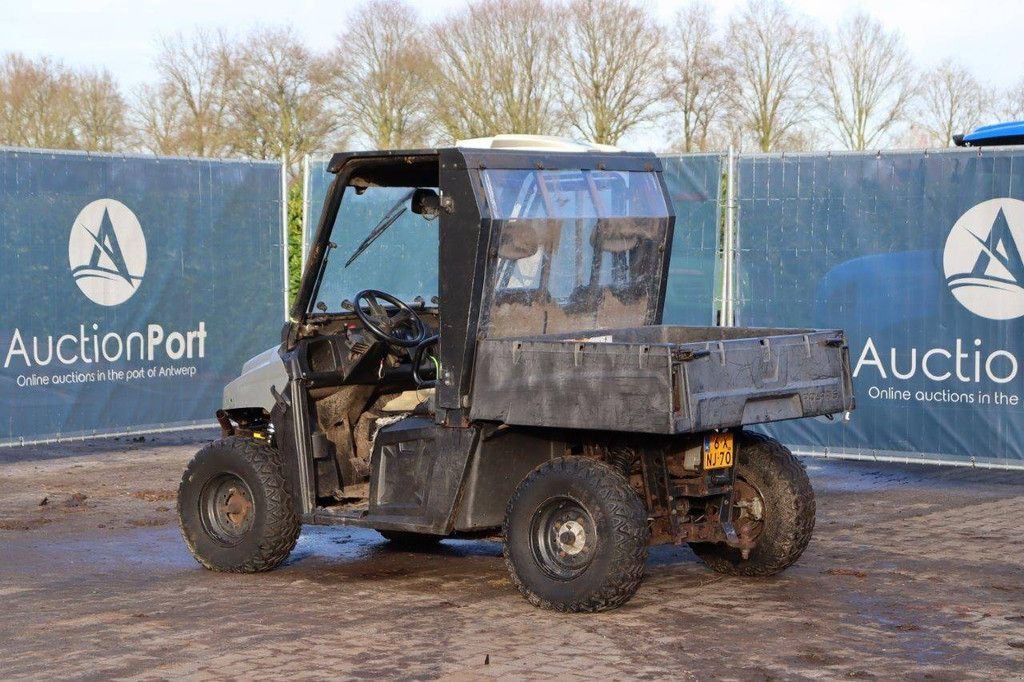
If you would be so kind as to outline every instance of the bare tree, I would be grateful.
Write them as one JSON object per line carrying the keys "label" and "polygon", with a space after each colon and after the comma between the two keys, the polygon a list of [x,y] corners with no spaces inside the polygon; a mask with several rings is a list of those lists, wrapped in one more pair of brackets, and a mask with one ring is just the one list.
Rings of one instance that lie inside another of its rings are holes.
{"label": "bare tree", "polygon": [[834,34],[814,42],[814,69],[819,81],[818,101],[828,120],[830,132],[848,149],[863,150],[874,145],[904,117],[913,98],[915,74],[911,59],[897,31],[887,31],[881,23],[864,13],[858,13],[841,23]]}
{"label": "bare tree", "polygon": [[562,101],[568,122],[587,139],[604,144],[616,145],[622,136],[636,125],[654,120],[661,93],[659,78],[664,70],[663,34],[649,13],[629,0],[572,0],[565,9],[567,35],[563,45],[563,61],[566,84]]}
{"label": "bare tree", "polygon": [[72,71],[59,62],[45,57],[37,60],[30,60],[20,55],[8,54],[0,62],[0,144],[60,149],[80,149],[102,151],[111,151],[127,147],[127,132],[124,113],[124,102],[116,83],[108,72]]}
{"label": "bare tree", "polygon": [[192,150],[185,143],[185,105],[170,83],[144,84],[133,92],[130,114],[134,146],[158,155],[190,154]]}
{"label": "bare tree", "polygon": [[982,122],[992,108],[993,98],[990,92],[961,65],[947,59],[934,69],[925,74],[922,84],[917,123],[928,135],[930,144],[941,146],[951,146],[953,135],[968,132]]}
{"label": "bare tree", "polygon": [[133,111],[142,146],[156,153],[203,156],[222,156],[230,152],[228,124],[228,92],[230,81],[231,48],[224,33],[200,30],[188,36],[178,34],[162,39],[160,53],[156,61],[158,80],[154,85],[142,87],[136,92]]}
{"label": "bare tree", "polygon": [[331,67],[340,109],[346,122],[376,149],[406,148],[425,145],[430,133],[430,122],[425,104],[430,98],[430,45],[421,35],[419,14],[407,3],[387,0],[370,0],[357,9],[347,30],[339,36]]}
{"label": "bare tree", "polygon": [[1013,86],[1000,95],[999,118],[1005,121],[1017,121],[1024,120],[1024,78],[1016,82]]}
{"label": "bare tree", "polygon": [[79,148],[100,151],[115,151],[125,149],[128,145],[129,131],[126,119],[126,103],[116,83],[110,73],[104,70],[96,72],[87,71],[76,74],[74,81],[77,103],[75,110],[76,141]]}
{"label": "bare tree", "polygon": [[452,139],[493,135],[499,133],[558,134],[564,132],[564,124],[559,116],[556,80],[561,29],[557,22],[557,12],[549,0],[480,0],[443,19],[432,35],[438,50],[434,78],[433,113],[443,133]]}
{"label": "bare tree", "polygon": [[17,54],[6,54],[0,64],[0,144],[17,146],[68,149],[76,149],[74,75],[62,64],[45,57],[34,61]]}
{"label": "bare tree", "polygon": [[680,125],[679,150],[685,152],[708,151],[712,127],[723,114],[727,106],[734,80],[731,69],[726,63],[722,46],[715,36],[711,6],[704,1],[689,3],[677,12],[667,36],[668,62],[664,78],[667,98]]}
{"label": "bare tree", "polygon": [[814,37],[802,18],[794,16],[780,0],[748,0],[746,7],[730,20],[727,40],[731,64],[735,72],[736,86],[734,104],[761,151],[771,151],[797,126],[807,121],[809,93],[807,58]]}
{"label": "bare tree", "polygon": [[235,153],[257,159],[276,159],[286,157],[290,174],[294,177],[298,173],[303,155],[324,147],[339,128],[339,117],[327,106],[330,99],[329,71],[323,60],[313,55],[290,27],[271,29],[257,29],[240,41],[236,49],[228,72],[230,85],[227,98],[230,115],[230,146]]}
{"label": "bare tree", "polygon": [[777,142],[774,147],[775,151],[798,152],[807,152],[820,151],[826,147],[822,139],[822,132],[819,127],[812,125],[801,125],[789,129]]}

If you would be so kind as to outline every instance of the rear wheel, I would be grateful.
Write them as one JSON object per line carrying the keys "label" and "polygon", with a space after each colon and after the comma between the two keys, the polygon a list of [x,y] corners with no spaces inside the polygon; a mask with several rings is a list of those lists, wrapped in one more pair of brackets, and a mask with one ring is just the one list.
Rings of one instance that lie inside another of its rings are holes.
{"label": "rear wheel", "polygon": [[620,445],[613,445],[606,448],[605,460],[608,464],[621,473],[629,480],[632,473],[634,465],[637,459],[637,450],[628,446]]}
{"label": "rear wheel", "polygon": [[721,544],[703,543],[689,543],[694,552],[714,571],[729,575],[766,576],[775,574],[796,562],[810,541],[815,521],[815,500],[813,490],[803,466],[788,449],[776,440],[760,434],[745,432],[739,434],[739,446],[732,512],[733,522],[739,536],[756,542],[747,559],[743,558],[741,550]]}
{"label": "rear wheel", "polygon": [[537,467],[520,483],[508,504],[504,529],[504,555],[513,583],[533,605],[565,612],[592,612],[619,607],[632,597],[642,580],[649,536],[646,511],[643,503],[622,474],[603,462],[581,457],[562,457]]}
{"label": "rear wheel", "polygon": [[249,573],[271,570],[285,560],[295,546],[300,529],[285,482],[279,455],[275,449],[247,438],[230,437],[211,443],[196,454],[184,473],[178,492],[179,525],[186,545],[199,563],[210,570]]}

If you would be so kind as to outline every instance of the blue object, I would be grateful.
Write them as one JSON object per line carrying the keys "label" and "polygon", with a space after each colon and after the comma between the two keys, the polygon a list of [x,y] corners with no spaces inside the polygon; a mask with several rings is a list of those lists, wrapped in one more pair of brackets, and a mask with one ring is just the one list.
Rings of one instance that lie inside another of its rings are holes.
{"label": "blue object", "polygon": [[987,146],[1024,144],[1024,121],[1015,121],[977,127],[974,131],[963,135],[954,136],[954,141],[957,146]]}
{"label": "blue object", "polygon": [[847,332],[857,408],[846,425],[810,419],[774,423],[764,429],[798,452],[859,457],[886,457],[1024,468],[1024,414],[1020,397],[1024,384],[1024,304],[1019,312],[1012,307],[1018,298],[1024,302],[1024,275],[1019,274],[1024,237],[1017,239],[1016,211],[1024,200],[1024,147],[978,152],[772,155],[741,155],[738,161],[737,316],[743,327],[840,328]]}
{"label": "blue object", "polygon": [[[210,423],[213,412],[222,405],[222,389],[246,360],[277,342],[284,314],[280,163],[149,157],[0,149],[0,292],[0,444],[108,434],[115,435]],[[10,457],[0,450],[0,464]]]}

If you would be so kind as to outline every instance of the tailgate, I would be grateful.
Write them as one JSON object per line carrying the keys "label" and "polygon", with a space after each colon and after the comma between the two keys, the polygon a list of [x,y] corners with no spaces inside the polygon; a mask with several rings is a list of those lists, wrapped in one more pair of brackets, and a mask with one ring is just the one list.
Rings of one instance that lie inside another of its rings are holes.
{"label": "tailgate", "polygon": [[841,331],[831,330],[684,344],[674,346],[673,384],[677,403],[675,432],[691,432],[837,413],[853,409],[853,391],[846,339]]}

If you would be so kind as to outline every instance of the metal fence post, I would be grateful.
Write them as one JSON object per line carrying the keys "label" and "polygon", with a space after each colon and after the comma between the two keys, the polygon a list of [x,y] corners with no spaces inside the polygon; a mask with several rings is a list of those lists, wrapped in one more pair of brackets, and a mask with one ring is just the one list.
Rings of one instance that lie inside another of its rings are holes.
{"label": "metal fence post", "polygon": [[310,180],[310,154],[305,154],[303,159],[302,200],[302,211],[301,256],[300,261],[303,272],[306,264],[307,252],[306,246],[309,242],[309,202]]}
{"label": "metal fence post", "polygon": [[726,215],[723,268],[723,326],[731,327],[736,325],[734,308],[735,304],[735,270],[736,236],[734,184],[735,168],[735,155],[734,148],[731,144],[728,149],[726,176]]}
{"label": "metal fence post", "polygon": [[288,162],[287,151],[281,157],[280,187],[281,195],[282,244],[283,264],[283,318],[285,322],[289,319],[289,248],[288,189],[287,176]]}

